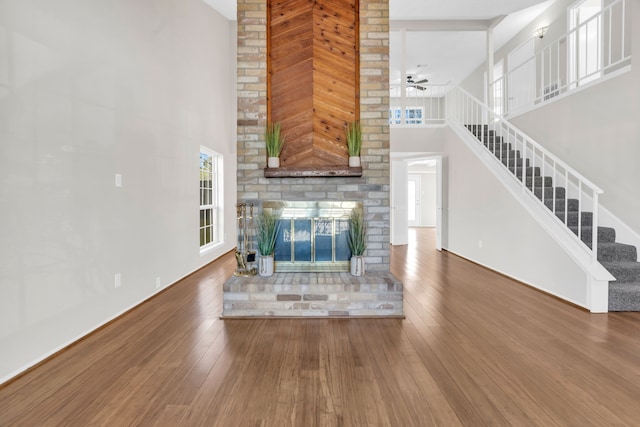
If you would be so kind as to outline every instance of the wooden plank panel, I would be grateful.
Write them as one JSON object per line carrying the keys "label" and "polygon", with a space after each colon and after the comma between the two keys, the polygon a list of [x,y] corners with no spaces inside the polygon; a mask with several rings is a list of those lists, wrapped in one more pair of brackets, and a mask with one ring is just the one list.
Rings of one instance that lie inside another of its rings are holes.
{"label": "wooden plank panel", "polygon": [[359,63],[357,43],[358,35],[358,2],[354,0],[289,1],[281,0],[271,0],[269,6],[270,32],[268,36],[269,70],[268,104],[269,120],[280,122],[286,143],[281,156],[281,166],[292,168],[304,166],[312,167],[343,166],[348,164],[348,155],[344,138],[344,126],[359,117]]}
{"label": "wooden plank panel", "polygon": [[271,24],[280,25],[284,21],[286,21],[288,16],[303,11],[307,11],[311,13],[315,0],[271,0],[268,4],[271,15]]}

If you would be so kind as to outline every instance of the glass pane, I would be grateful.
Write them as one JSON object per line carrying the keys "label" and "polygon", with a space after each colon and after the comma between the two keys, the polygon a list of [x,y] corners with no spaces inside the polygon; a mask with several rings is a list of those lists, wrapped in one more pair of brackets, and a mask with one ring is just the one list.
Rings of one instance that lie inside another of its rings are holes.
{"label": "glass pane", "polygon": [[336,220],[335,251],[336,261],[346,261],[350,259],[351,255],[348,245],[347,241],[348,237],[348,227],[349,221],[340,219]]}
{"label": "glass pane", "polygon": [[332,243],[333,239],[332,220],[326,219],[319,219],[315,221],[315,261],[332,261]]}
{"label": "glass pane", "polygon": [[276,244],[274,258],[275,261],[284,261],[291,262],[291,220],[279,219],[280,227],[280,232],[276,240]]}
{"label": "glass pane", "polygon": [[200,246],[204,246],[206,243],[205,235],[205,231],[204,228],[201,228],[200,231]]}
{"label": "glass pane", "polygon": [[206,225],[205,222],[205,210],[200,210],[200,227],[204,227]]}
{"label": "glass pane", "polygon": [[408,183],[408,219],[410,222],[416,220],[416,211],[415,200],[417,200],[416,189],[416,182],[413,180],[409,180]]}
{"label": "glass pane", "polygon": [[294,237],[294,261],[311,261],[311,219],[299,219],[294,221],[294,228],[295,232]]}
{"label": "glass pane", "polygon": [[210,243],[212,241],[211,238],[212,238],[211,227],[206,227],[205,230],[205,237],[206,243]]}

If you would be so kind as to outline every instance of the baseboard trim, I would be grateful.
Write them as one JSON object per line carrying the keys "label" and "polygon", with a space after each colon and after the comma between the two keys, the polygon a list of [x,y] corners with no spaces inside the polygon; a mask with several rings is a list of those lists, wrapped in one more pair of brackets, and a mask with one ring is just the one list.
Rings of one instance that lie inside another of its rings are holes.
{"label": "baseboard trim", "polygon": [[102,330],[140,306],[146,303],[160,295],[175,285],[191,276],[227,255],[237,250],[233,248],[207,263],[147,297],[141,301],[129,307],[84,333],[71,340],[31,363],[9,375],[0,381],[0,390],[51,360]]}

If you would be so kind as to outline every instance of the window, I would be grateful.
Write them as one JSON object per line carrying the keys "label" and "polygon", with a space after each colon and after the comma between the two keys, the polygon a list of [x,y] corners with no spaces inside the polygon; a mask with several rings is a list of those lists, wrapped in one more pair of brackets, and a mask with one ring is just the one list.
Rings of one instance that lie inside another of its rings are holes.
{"label": "window", "polygon": [[[424,107],[407,107],[405,110],[405,124],[424,124]],[[401,107],[392,107],[389,111],[389,124],[401,124]]]}
{"label": "window", "polygon": [[204,147],[200,147],[200,192],[200,248],[201,252],[222,241],[221,236],[222,225],[221,216],[222,184],[222,156]]}
{"label": "window", "polygon": [[570,88],[585,84],[600,77],[601,59],[601,43],[602,33],[601,16],[602,7],[601,0],[580,0],[568,8],[569,23],[569,60]]}

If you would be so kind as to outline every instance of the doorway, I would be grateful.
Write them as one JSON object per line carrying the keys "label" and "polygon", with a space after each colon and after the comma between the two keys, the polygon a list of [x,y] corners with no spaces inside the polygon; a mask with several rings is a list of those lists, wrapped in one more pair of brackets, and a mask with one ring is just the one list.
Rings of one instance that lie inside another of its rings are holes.
{"label": "doorway", "polygon": [[415,153],[410,158],[397,158],[392,160],[391,177],[391,244],[396,245],[404,245],[408,244],[409,227],[434,227],[436,232],[436,249],[441,250],[443,246],[446,247],[446,217],[443,213],[446,205],[446,158],[439,156],[417,157]]}
{"label": "doorway", "polygon": [[519,111],[523,111],[533,106],[535,95],[535,74],[534,51],[534,40],[532,37],[508,54],[507,63],[508,72],[507,85],[507,94],[508,98],[507,107],[507,113],[511,115]]}

